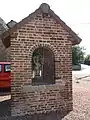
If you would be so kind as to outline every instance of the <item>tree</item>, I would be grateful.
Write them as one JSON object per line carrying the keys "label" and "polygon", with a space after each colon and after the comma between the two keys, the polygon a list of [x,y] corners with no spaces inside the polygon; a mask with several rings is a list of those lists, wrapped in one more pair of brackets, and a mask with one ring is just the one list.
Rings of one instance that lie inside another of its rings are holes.
{"label": "tree", "polygon": [[90,62],[90,54],[88,54],[85,58],[85,60],[89,60]]}
{"label": "tree", "polygon": [[84,64],[89,65],[90,65],[90,54],[88,54],[85,58]]}
{"label": "tree", "polygon": [[85,48],[83,47],[81,47],[77,45],[75,46],[73,46],[72,49],[72,64],[75,65],[79,63],[80,63],[84,62]]}

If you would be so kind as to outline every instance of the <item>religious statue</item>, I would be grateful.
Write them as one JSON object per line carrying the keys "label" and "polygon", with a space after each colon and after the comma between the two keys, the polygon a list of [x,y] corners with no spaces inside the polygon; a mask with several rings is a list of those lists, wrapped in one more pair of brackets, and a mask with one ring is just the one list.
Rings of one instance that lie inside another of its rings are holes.
{"label": "religious statue", "polygon": [[33,77],[40,76],[41,76],[41,56],[39,55],[35,55],[37,56],[33,56],[34,69],[33,74],[34,74]]}

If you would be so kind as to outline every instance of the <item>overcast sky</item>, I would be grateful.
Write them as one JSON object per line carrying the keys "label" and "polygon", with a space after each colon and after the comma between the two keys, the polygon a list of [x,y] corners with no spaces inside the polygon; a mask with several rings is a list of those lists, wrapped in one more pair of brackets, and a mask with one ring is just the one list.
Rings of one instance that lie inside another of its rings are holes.
{"label": "overcast sky", "polygon": [[6,23],[10,21],[10,20],[14,20],[18,22],[22,19],[26,17],[31,13],[35,11],[40,5],[42,3],[48,3],[53,11],[68,25],[82,38],[82,41],[80,45],[85,47],[86,49],[87,54],[90,54],[90,0],[0,0],[0,16]]}

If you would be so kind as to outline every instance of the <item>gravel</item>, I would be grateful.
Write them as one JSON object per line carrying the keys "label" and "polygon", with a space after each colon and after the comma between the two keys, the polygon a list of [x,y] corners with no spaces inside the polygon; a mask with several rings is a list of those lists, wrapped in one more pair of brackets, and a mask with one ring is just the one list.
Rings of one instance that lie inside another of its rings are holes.
{"label": "gravel", "polygon": [[77,81],[76,79],[73,79],[73,111],[72,111],[66,116],[61,120],[90,120],[90,77],[87,77],[87,78],[79,80],[78,82],[80,83],[76,83]]}

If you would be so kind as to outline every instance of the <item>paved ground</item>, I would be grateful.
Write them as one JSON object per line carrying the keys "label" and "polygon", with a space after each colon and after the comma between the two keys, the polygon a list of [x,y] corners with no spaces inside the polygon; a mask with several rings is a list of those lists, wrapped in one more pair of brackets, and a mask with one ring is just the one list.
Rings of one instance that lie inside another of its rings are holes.
{"label": "paved ground", "polygon": [[8,95],[4,93],[4,95],[1,95],[0,98],[0,102],[11,99],[11,95],[9,93]]}

